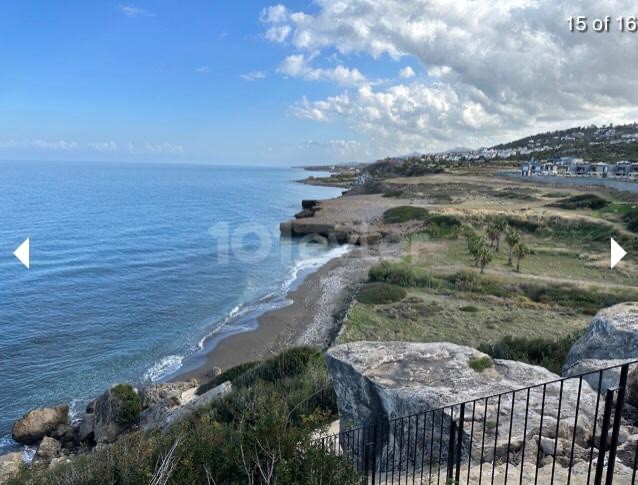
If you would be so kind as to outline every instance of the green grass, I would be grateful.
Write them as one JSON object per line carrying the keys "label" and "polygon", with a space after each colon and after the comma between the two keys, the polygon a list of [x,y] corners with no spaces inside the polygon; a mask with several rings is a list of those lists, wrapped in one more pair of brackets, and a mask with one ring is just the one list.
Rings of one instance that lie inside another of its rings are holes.
{"label": "green grass", "polygon": [[473,313],[477,313],[481,311],[480,310],[477,306],[473,305],[465,305],[459,308],[459,310],[463,312]]}
{"label": "green grass", "polygon": [[487,369],[492,368],[492,361],[490,357],[481,357],[471,356],[468,361],[469,367],[475,371],[480,373]]}
{"label": "green grass", "polygon": [[404,223],[412,221],[426,221],[429,216],[429,212],[425,209],[419,207],[407,206],[398,206],[390,209],[384,212],[383,216],[384,222],[389,224],[400,223]]}
{"label": "green grass", "polygon": [[516,337],[507,336],[495,343],[479,345],[479,350],[489,355],[493,358],[500,359],[514,360],[542,366],[555,373],[560,375],[562,367],[565,362],[567,355],[572,346],[583,333],[582,331],[577,331],[564,336],[560,339],[549,339],[540,337],[536,338]]}
{"label": "green grass", "polygon": [[407,293],[405,289],[399,286],[387,283],[376,282],[378,283],[370,283],[365,285],[360,288],[356,295],[356,299],[361,303],[372,305],[394,303],[399,301],[406,297]]}
{"label": "green grass", "polygon": [[[339,338],[341,343],[363,340],[395,340],[417,342],[450,342],[477,348],[481,344],[498,342],[504,335],[560,338],[587,325],[591,318],[568,309],[541,307],[524,298],[510,300],[481,295],[462,295],[454,292],[438,294],[431,293],[426,290],[416,289],[411,291],[405,300],[396,304],[375,307],[357,303],[350,308]],[[468,312],[460,309],[470,305],[476,307],[479,312]]]}
{"label": "green grass", "polygon": [[416,267],[410,265],[404,262],[397,262],[383,261],[369,270],[369,280],[372,282],[380,282],[387,283],[404,287],[424,287],[431,288],[438,285],[438,281],[429,273]]}

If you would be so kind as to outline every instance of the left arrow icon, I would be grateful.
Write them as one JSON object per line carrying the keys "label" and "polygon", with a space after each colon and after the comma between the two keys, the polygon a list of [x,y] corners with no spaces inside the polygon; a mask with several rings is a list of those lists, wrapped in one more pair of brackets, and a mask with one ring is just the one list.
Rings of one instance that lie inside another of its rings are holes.
{"label": "left arrow icon", "polygon": [[30,268],[30,238],[25,239],[12,254],[28,269]]}

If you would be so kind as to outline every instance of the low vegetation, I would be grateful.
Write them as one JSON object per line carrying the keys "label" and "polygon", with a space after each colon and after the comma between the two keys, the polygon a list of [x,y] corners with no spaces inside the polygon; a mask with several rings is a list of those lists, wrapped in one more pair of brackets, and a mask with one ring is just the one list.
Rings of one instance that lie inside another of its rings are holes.
{"label": "low vegetation", "polygon": [[468,364],[470,368],[477,372],[481,372],[492,367],[492,359],[489,357],[483,357],[471,356],[468,361]]}
{"label": "low vegetation", "polygon": [[113,394],[120,402],[119,411],[116,420],[119,425],[125,427],[131,426],[139,421],[139,416],[142,409],[141,400],[138,394],[130,384],[118,384],[111,389]]}
{"label": "low vegetation", "polygon": [[402,223],[413,221],[427,221],[430,214],[426,209],[412,206],[399,206],[387,210],[383,215],[384,222],[389,224]]}
{"label": "low vegetation", "polygon": [[379,283],[370,283],[365,285],[357,292],[356,299],[361,303],[372,305],[394,303],[400,301],[406,297],[407,293],[405,289],[399,286],[393,284],[377,282]]}
{"label": "low vegetation", "polygon": [[[334,399],[323,400],[324,391],[329,383],[322,355],[319,351],[308,348],[292,350],[244,371],[232,371],[238,386],[223,400],[214,401],[209,407],[197,411],[165,432],[131,433],[113,445],[79,457],[69,464],[61,465],[49,471],[26,470],[9,484],[87,484],[91,485],[157,483],[185,484],[202,483],[261,483],[320,484],[330,483],[349,484],[360,483],[360,478],[347,459],[325,451],[315,440],[314,433],[335,418]],[[159,470],[163,463],[169,475],[158,481]]]}
{"label": "low vegetation", "polygon": [[550,205],[553,207],[570,210],[589,209],[594,210],[601,209],[608,205],[609,201],[595,194],[579,194],[563,199]]}
{"label": "low vegetation", "polygon": [[514,360],[542,366],[555,373],[560,375],[564,363],[570,349],[577,339],[582,335],[582,331],[577,331],[567,335],[560,339],[533,338],[517,337],[507,336],[497,342],[489,344],[483,344],[479,346],[479,350],[489,355],[493,358],[501,359]]}

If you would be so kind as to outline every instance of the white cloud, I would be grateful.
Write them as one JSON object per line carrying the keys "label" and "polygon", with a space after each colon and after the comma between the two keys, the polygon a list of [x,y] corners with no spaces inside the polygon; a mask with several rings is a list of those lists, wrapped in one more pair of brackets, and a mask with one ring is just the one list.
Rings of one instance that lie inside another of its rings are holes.
{"label": "white cloud", "polygon": [[400,77],[404,79],[409,79],[414,77],[415,73],[412,67],[410,66],[406,66],[406,67],[400,70],[399,73]]}
{"label": "white cloud", "polygon": [[131,5],[120,5],[119,8],[122,13],[128,17],[150,16],[154,16],[154,14],[145,9]]}
{"label": "white cloud", "polygon": [[149,153],[166,154],[180,154],[184,152],[184,147],[180,144],[163,143],[155,144],[146,142],[142,151]]}
{"label": "white cloud", "polygon": [[282,74],[296,78],[301,78],[310,81],[328,81],[335,82],[342,85],[358,85],[367,82],[365,76],[357,69],[352,69],[339,65],[333,68],[315,68],[310,65],[310,59],[308,59],[302,54],[297,54],[286,57],[279,67],[277,71]]}
{"label": "white cloud", "polygon": [[431,78],[381,87],[363,86],[359,90],[313,101],[303,98],[292,109],[297,116],[320,121],[342,119],[376,140],[382,147],[399,145],[401,153],[422,148],[445,148],[456,145],[490,144],[530,132],[592,122],[623,122],[638,114],[638,64],[627,60],[635,58],[635,46],[630,35],[618,32],[577,34],[568,32],[566,18],[571,15],[619,14],[633,10],[635,3],[628,0],[504,0],[481,1],[417,0],[410,2],[399,0],[349,0],[320,0],[312,13],[295,12],[279,4],[264,10],[261,18],[265,25],[267,38],[295,49],[280,65],[280,71],[298,72],[298,77],[310,80],[321,76],[302,62],[310,55],[314,63],[319,63],[335,54],[352,59],[364,55],[385,63],[408,57],[419,61]]}
{"label": "white cloud", "polygon": [[32,141],[31,140],[31,145],[36,148],[46,151],[71,151],[75,150],[79,148],[79,144],[75,141],[59,140],[50,141],[46,140],[37,139]]}
{"label": "white cloud", "polygon": [[96,151],[105,152],[116,152],[118,149],[118,144],[113,141],[107,141],[105,142],[100,142],[88,143],[87,146],[88,148]]}
{"label": "white cloud", "polygon": [[240,75],[240,78],[246,81],[255,81],[259,80],[264,79],[267,77],[266,73],[265,73],[261,71],[251,71],[251,72]]}
{"label": "white cloud", "polygon": [[210,72],[210,68],[207,66],[203,66],[200,66],[195,69],[195,72],[200,73],[206,73]]}

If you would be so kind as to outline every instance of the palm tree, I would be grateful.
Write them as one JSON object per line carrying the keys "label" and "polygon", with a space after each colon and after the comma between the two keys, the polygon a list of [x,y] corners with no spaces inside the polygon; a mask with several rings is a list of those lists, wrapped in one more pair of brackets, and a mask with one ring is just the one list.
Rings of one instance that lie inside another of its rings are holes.
{"label": "palm tree", "polygon": [[517,245],[522,239],[522,234],[509,226],[506,231],[505,240],[509,247],[508,265],[512,266],[512,255],[513,247]]}
{"label": "palm tree", "polygon": [[517,262],[516,271],[520,273],[520,261],[526,256],[531,253],[526,244],[521,239],[514,247],[514,254],[517,258]]}
{"label": "palm tree", "polygon": [[486,246],[488,245],[484,245],[479,249],[478,260],[481,269],[480,273],[483,274],[486,266],[491,262],[493,258],[493,254],[491,250]]}
{"label": "palm tree", "polygon": [[475,235],[468,240],[468,248],[470,255],[474,258],[475,266],[479,266],[480,263],[481,253],[484,248],[487,248],[487,244],[484,237],[479,235]]}

